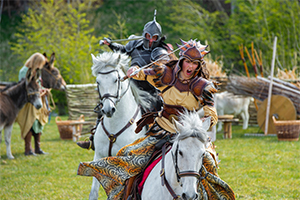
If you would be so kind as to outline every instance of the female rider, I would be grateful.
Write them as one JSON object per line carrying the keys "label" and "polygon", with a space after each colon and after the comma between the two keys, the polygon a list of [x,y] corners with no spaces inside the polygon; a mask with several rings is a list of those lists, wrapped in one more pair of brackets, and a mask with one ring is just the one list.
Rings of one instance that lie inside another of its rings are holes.
{"label": "female rider", "polygon": [[134,71],[138,69],[137,67],[128,69],[127,76],[140,80],[145,80],[160,90],[164,103],[163,110],[159,112],[147,113],[137,122],[138,126],[136,132],[140,131],[144,125],[152,123],[151,127],[146,134],[146,136],[137,140],[131,144],[124,147],[118,152],[116,156],[103,158],[97,161],[80,163],[78,170],[78,175],[91,176],[96,177],[103,187],[107,194],[109,199],[127,199],[124,189],[126,180],[130,179],[138,174],[143,170],[156,148],[166,141],[176,133],[172,120],[177,118],[185,108],[189,111],[198,110],[203,106],[205,117],[211,116],[211,127],[217,123],[217,114],[214,105],[213,93],[217,92],[216,85],[208,80],[209,73],[205,66],[203,57],[210,52],[206,51],[207,46],[201,45],[199,41],[191,40],[186,42],[181,39],[182,45],[178,45],[181,51],[179,54],[180,58],[177,60],[173,60],[164,65],[159,66],[155,64],[152,68],[142,70],[134,76],[131,76]]}

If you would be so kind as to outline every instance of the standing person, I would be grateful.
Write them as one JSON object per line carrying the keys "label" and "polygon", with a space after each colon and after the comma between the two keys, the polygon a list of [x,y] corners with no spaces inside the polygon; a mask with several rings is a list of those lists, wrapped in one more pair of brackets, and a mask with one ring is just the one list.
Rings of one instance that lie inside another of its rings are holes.
{"label": "standing person", "polygon": [[[40,83],[40,87],[40,93],[43,105],[42,109],[37,109],[30,103],[28,103],[22,108],[17,117],[16,120],[20,126],[21,131],[21,135],[25,142],[25,155],[27,156],[31,155],[36,156],[36,154],[48,154],[40,148],[40,140],[42,132],[44,126],[48,121],[48,116],[49,112],[47,104],[47,95],[51,90],[44,88],[43,89]],[[42,69],[48,59],[40,53],[34,53],[25,63],[23,67],[19,70],[19,80],[25,77],[27,71],[30,68],[35,72],[37,68]],[[31,143],[31,139],[32,135],[34,137],[35,151],[32,151]],[[38,79],[41,84],[41,78]]]}
{"label": "standing person", "polygon": [[[206,68],[203,58],[209,52],[205,50],[207,47],[194,40],[186,42],[181,39],[182,45],[178,45],[181,51],[179,60],[174,60],[169,62],[164,65],[154,66],[152,68],[140,70],[137,75],[131,78],[147,81],[162,91],[162,97],[164,101],[163,108],[161,112],[145,114],[138,122],[136,132],[140,131],[142,127],[152,120],[153,124],[144,137],[137,140],[131,144],[124,147],[118,152],[116,156],[103,158],[97,161],[88,162],[84,162],[79,165],[78,171],[78,175],[89,176],[95,176],[101,184],[108,195],[108,199],[128,199],[124,191],[126,181],[133,178],[142,171],[145,166],[159,144],[160,148],[166,142],[170,142],[170,140],[176,133],[172,120],[177,118],[185,109],[189,111],[199,110],[202,106],[205,113],[205,117],[211,117],[211,126],[215,125],[218,120],[217,113],[214,104],[213,93],[217,92],[216,84],[209,81],[209,72]],[[128,69],[127,75],[130,77],[137,67]],[[209,161],[213,160],[213,156],[208,153],[204,155]],[[216,174],[211,170],[217,167],[209,165],[209,172]],[[222,183],[221,187],[226,189],[226,183]]]}
{"label": "standing person", "polygon": [[[128,42],[125,46],[117,43],[112,43],[110,39],[106,38],[100,41],[100,44],[104,44],[109,46],[111,50],[115,51],[119,51],[125,53],[131,57],[131,67],[142,67],[160,58],[160,64],[176,58],[176,56],[171,53],[172,49],[172,45],[164,43],[166,37],[162,35],[162,29],[160,25],[156,20],[156,9],[153,21],[146,23],[143,30],[142,39],[133,40]],[[154,111],[155,112],[161,110],[162,103],[159,95],[160,91],[159,91],[145,80],[135,80],[134,78],[133,82],[141,89],[148,92],[156,98],[156,102],[153,102],[152,110],[143,110],[142,109],[143,113],[150,111]],[[77,142],[77,145],[85,149],[89,150],[91,147],[94,151],[93,137],[94,139],[93,132],[90,136],[88,141],[81,141]],[[100,112],[96,123],[96,128],[102,116]],[[128,39],[141,38],[136,36],[132,35]]]}

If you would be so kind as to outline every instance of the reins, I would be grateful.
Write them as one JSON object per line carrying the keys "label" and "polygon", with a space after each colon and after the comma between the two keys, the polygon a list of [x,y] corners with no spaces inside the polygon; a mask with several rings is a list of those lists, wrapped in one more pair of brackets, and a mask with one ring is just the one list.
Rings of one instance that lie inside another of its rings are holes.
{"label": "reins", "polygon": [[137,116],[140,110],[140,106],[138,106],[134,115],[128,122],[120,131],[115,134],[113,134],[109,133],[105,127],[103,122],[104,120],[104,118],[101,119],[101,124],[104,131],[108,137],[110,142],[109,145],[108,156],[109,156],[113,155],[111,154],[113,143],[115,143],[118,136],[119,136],[128,128],[134,123],[135,119]]}
{"label": "reins", "polygon": [[[182,183],[180,183],[180,178],[183,177],[189,176],[197,178],[197,180],[201,180],[206,178],[207,176],[207,172],[204,177],[201,176],[199,172],[191,170],[181,171],[179,170],[178,166],[178,162],[177,157],[179,144],[178,142],[176,148],[175,153],[175,155],[171,152],[177,178],[178,184],[179,182],[182,187]],[[166,144],[164,144],[162,148],[162,154],[161,167],[161,171],[160,173],[162,186],[164,186],[165,185],[167,189],[173,198],[173,200],[181,199],[181,196],[176,194],[170,185],[165,175],[165,160],[166,148]],[[199,171],[203,168],[203,160],[202,158],[202,163],[201,167]],[[203,158],[203,157],[205,153],[206,152],[204,152],[201,157]]]}
{"label": "reins", "polygon": [[57,76],[53,75],[51,71],[46,68],[43,68],[46,72],[55,78],[55,84],[54,85],[58,84],[57,83],[62,77],[60,74],[56,77]]}

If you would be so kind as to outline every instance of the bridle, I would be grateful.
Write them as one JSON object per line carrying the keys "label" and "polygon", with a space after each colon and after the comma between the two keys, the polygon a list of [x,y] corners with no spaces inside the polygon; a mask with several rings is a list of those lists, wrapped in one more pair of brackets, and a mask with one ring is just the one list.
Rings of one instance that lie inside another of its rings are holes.
{"label": "bridle", "polygon": [[62,77],[59,73],[58,76],[53,75],[51,71],[44,67],[42,68],[49,74],[54,77],[55,81],[55,85],[54,83],[55,86],[58,82],[58,81],[62,79]]}
{"label": "bridle", "polygon": [[[118,70],[115,69],[107,72],[98,72],[98,74],[104,75],[109,74],[113,72],[117,72],[118,77],[117,80],[117,84],[118,84],[117,88],[117,93],[116,95],[112,95],[108,93],[101,95],[99,88],[99,83],[97,83],[97,87],[99,95],[100,101],[100,103],[94,108],[94,112],[99,113],[101,112],[101,109],[103,105],[103,102],[108,99],[109,100],[116,106],[116,105],[121,99],[125,94],[128,91],[130,82],[128,80],[128,84],[126,89],[121,95],[121,78]],[[109,156],[113,155],[111,153],[113,145],[116,141],[118,136],[119,136],[128,128],[134,123],[137,116],[140,110],[140,106],[138,106],[133,116],[121,130],[114,134],[110,133],[105,127],[103,122],[104,120],[103,116],[101,120],[101,125],[109,140],[110,141],[109,146],[108,152],[108,156]],[[110,98],[114,98],[117,99],[115,104],[115,102]]]}
{"label": "bridle", "polygon": [[39,98],[40,96],[39,88],[37,91],[35,91],[29,92],[28,87],[29,86],[25,84],[27,96],[28,100],[30,96],[38,94]]}
{"label": "bridle", "polygon": [[[112,95],[108,93],[101,95],[99,88],[99,83],[97,83],[97,88],[99,95],[100,103],[94,108],[94,112],[99,113],[101,112],[101,109],[103,105],[103,102],[108,99],[109,100],[114,104],[115,107],[117,103],[118,103],[128,90],[129,88],[130,83],[128,80],[128,84],[126,89],[121,95],[121,78],[118,70],[115,69],[107,72],[98,72],[98,74],[104,75],[109,74],[113,72],[117,72],[118,77],[117,80],[117,84],[118,84],[117,88],[117,93],[114,95]],[[116,100],[116,102],[115,102],[110,98],[115,98]]]}
{"label": "bridle", "polygon": [[[172,155],[173,163],[174,165],[177,178],[177,182],[179,182],[182,187],[182,185],[180,179],[182,177],[187,176],[191,176],[195,177],[199,180],[201,176],[199,172],[191,170],[181,171],[179,170],[178,165],[178,153],[179,145],[179,141],[178,141],[176,146],[175,155],[171,151]],[[204,152],[201,157],[202,159],[204,155]]]}
{"label": "bridle", "polygon": [[[197,178],[197,180],[201,180],[206,178],[207,174],[203,177],[201,176],[199,172],[192,170],[180,171],[178,167],[178,156],[179,142],[178,140],[175,151],[175,156],[171,151],[172,155],[173,163],[175,168],[175,172],[177,177],[177,182],[181,184],[180,185],[182,188],[182,184],[180,178],[183,177],[189,176]],[[166,186],[169,192],[173,198],[175,200],[182,199],[180,195],[176,195],[176,194],[173,189],[172,189],[165,176],[165,163],[164,165],[165,160],[166,148],[166,144],[164,144],[162,148],[162,158],[161,163],[162,163],[160,175],[161,176],[162,186]],[[204,167],[205,168],[203,165],[203,158],[201,167],[199,171]],[[202,159],[204,155],[206,153],[204,152],[201,157]]]}
{"label": "bridle", "polygon": [[113,145],[116,141],[118,136],[119,136],[128,128],[134,123],[137,116],[140,110],[140,106],[138,106],[136,111],[134,115],[121,130],[114,134],[109,132],[105,127],[103,122],[104,120],[103,116],[101,120],[101,125],[108,138],[110,143],[109,142],[108,156],[112,156],[112,149]]}

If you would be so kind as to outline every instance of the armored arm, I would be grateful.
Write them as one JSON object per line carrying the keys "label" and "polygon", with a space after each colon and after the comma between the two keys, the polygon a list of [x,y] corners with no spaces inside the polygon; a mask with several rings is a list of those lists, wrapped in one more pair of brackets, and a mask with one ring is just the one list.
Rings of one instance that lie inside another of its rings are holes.
{"label": "armored arm", "polygon": [[200,78],[195,82],[191,84],[191,88],[193,93],[200,101],[203,106],[204,113],[204,117],[211,117],[211,126],[215,125],[218,121],[218,117],[216,109],[214,105],[214,98],[213,94],[217,92],[218,90],[217,84],[207,80],[203,78]]}
{"label": "armored arm", "polygon": [[126,51],[125,46],[117,43],[111,43],[108,45],[111,50],[116,51],[120,51],[122,53],[126,53]]}

